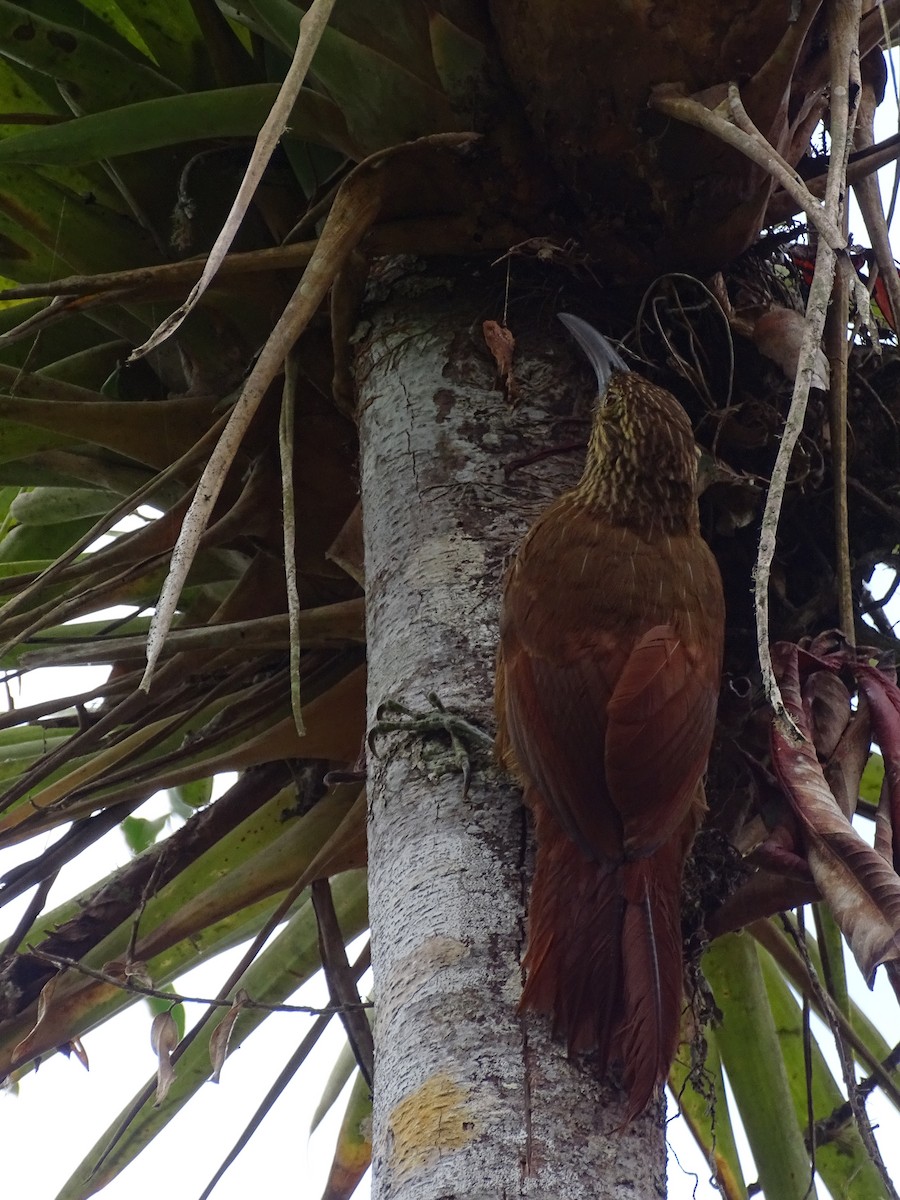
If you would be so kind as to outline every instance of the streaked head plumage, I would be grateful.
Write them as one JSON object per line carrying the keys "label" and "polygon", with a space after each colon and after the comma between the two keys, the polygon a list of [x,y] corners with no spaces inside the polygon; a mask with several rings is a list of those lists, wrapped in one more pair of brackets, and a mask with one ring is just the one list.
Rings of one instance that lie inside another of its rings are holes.
{"label": "streaked head plumage", "polygon": [[597,375],[601,401],[595,413],[584,473],[577,491],[581,501],[603,511],[609,522],[630,525],[638,530],[678,532],[693,530],[697,525],[696,484],[697,454],[690,419],[674,395],[630,369],[609,341],[585,321],[568,313],[558,315],[585,352]]}

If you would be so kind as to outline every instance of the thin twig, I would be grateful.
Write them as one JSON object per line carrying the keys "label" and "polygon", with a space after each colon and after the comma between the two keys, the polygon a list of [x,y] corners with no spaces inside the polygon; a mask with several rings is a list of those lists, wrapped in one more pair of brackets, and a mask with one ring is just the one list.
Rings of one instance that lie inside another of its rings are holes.
{"label": "thin twig", "polygon": [[279,426],[279,449],[282,491],[282,522],[286,594],[288,611],[291,709],[297,734],[301,737],[305,735],[300,688],[301,666],[301,605],[296,558],[296,513],[294,483],[294,456],[295,416],[298,397],[298,373],[296,355],[292,349],[285,361],[285,370]]}
{"label": "thin twig", "polygon": [[140,925],[148,903],[155,895],[161,885],[160,880],[162,879],[170,844],[168,839],[161,843],[159,852],[155,857],[150,873],[142,888],[137,907],[132,918],[131,931],[127,948],[125,954],[125,963],[132,963],[136,958],[135,949],[139,940]]}
{"label": "thin twig", "polygon": [[[206,259],[199,257],[176,262],[92,275],[71,275],[44,283],[32,282],[0,290],[0,301],[67,296],[91,296],[110,291],[145,291],[152,288],[170,287],[194,282],[201,276]],[[220,278],[278,270],[295,270],[306,266],[315,248],[315,240],[252,251],[228,254],[223,260],[217,272]]]}
{"label": "thin twig", "polygon": [[[851,264],[841,263],[835,276],[828,322],[828,356],[830,364],[830,396],[829,419],[832,436],[832,467],[834,479],[834,534],[838,566],[838,603],[841,628],[850,643],[854,643],[853,597],[850,556],[850,526],[847,515],[847,364],[849,357],[847,342],[847,325],[850,318],[850,289],[846,275]],[[828,46],[832,71],[832,94],[829,107],[832,154],[826,182],[826,209],[846,238],[848,230],[846,198],[848,165],[859,108],[860,83],[859,72],[859,22],[862,5],[857,2],[829,0],[827,7],[828,25]]]}
{"label": "thin twig", "polygon": [[270,385],[279,374],[285,359],[321,303],[339,270],[374,222],[381,209],[384,177],[379,169],[382,153],[362,163],[342,184],[315,251],[301,279],[263,347],[201,477],[172,553],[171,565],[152,618],[147,645],[147,666],[140,684],[141,691],[148,691],[183,588],[211,513],[244,435]]}
{"label": "thin twig", "polygon": [[831,305],[826,322],[825,336],[830,368],[829,414],[834,502],[834,521],[838,587],[839,625],[851,645],[855,644],[854,612],[849,532],[847,467],[848,442],[847,437],[848,373],[849,350],[847,331],[849,315],[849,289],[845,270],[837,270]]}
{"label": "thin twig", "polygon": [[[259,1125],[307,1057],[328,1024],[329,1016],[324,1015],[319,1017],[287,1062],[230,1151],[201,1195],[199,1200],[207,1200],[218,1182],[246,1145]],[[358,980],[370,964],[370,943],[367,943],[353,967],[353,981]]]}
{"label": "thin twig", "polygon": [[[774,719],[792,739],[801,736],[786,712],[771,660],[768,616],[769,582],[776,543],[777,529],[793,451],[803,426],[816,356],[820,348],[827,310],[833,287],[837,250],[845,244],[841,231],[847,166],[859,88],[851,89],[851,81],[858,80],[858,49],[860,2],[849,5],[833,2],[828,7],[832,86],[832,154],[826,186],[825,212],[829,226],[838,231],[839,241],[820,240],[807,306],[806,322],[791,403],[766,500],[755,572],[755,593],[758,650],[766,694],[774,711]],[[816,221],[816,228],[822,233],[822,225]]]}
{"label": "thin twig", "polygon": [[[815,1137],[817,1145],[824,1145],[834,1138],[847,1123],[854,1118],[850,1101],[846,1101],[834,1109],[827,1117],[817,1120],[815,1128]],[[870,1074],[859,1082],[858,1091],[861,1097],[866,1097],[881,1084],[877,1074]],[[882,1071],[895,1071],[900,1063],[900,1043],[882,1060],[880,1066]]]}
{"label": "thin twig", "polygon": [[[215,1003],[211,1004],[174,1050],[171,1059],[173,1066],[186,1051],[204,1027],[218,1010],[220,1000],[231,1007],[234,990],[269,938],[309,883],[307,872],[302,872],[292,886],[284,895],[258,931],[217,995]],[[142,1108],[154,1093],[156,1083],[155,1076],[145,1086],[137,1096],[114,1131],[97,1161],[92,1168],[91,1177],[97,1172],[113,1151]]]}
{"label": "thin twig", "polygon": [[[106,971],[92,968],[75,959],[47,953],[29,945],[28,951],[33,957],[61,970],[70,970],[136,996],[155,998],[174,1004],[198,1004],[213,1008],[221,1007],[230,1008],[234,1003],[233,998],[220,995],[212,998],[186,995],[154,987],[143,983],[132,974],[124,978]],[[280,1012],[330,1016],[341,1012],[345,1006],[334,1003],[324,1007],[267,1003],[246,998],[242,1003],[244,1008],[272,1012]],[[358,998],[349,1005],[356,1010],[371,1007],[371,1003]]]}
{"label": "thin twig", "polygon": [[[771,956],[785,975],[788,981],[798,992],[811,991],[816,1010],[824,1021],[828,1019],[821,1007],[821,997],[813,986],[810,972],[800,954],[793,949],[786,936],[780,934],[773,920],[761,919],[752,922],[747,928],[754,938]],[[900,1109],[900,1088],[888,1072],[884,1071],[876,1057],[863,1040],[850,1021],[836,1006],[832,1006],[831,1019],[837,1022],[842,1034],[860,1062],[864,1064],[877,1080],[878,1084],[895,1107]]]}
{"label": "thin twig", "polygon": [[754,576],[757,645],[764,688],[778,722],[791,740],[802,737],[786,711],[773,669],[769,641],[769,583],[776,544],[777,530],[793,452],[803,427],[816,356],[820,346],[834,277],[835,253],[827,243],[820,242],[807,307],[807,317],[791,402],[767,493]]}
{"label": "thin twig", "polygon": [[129,362],[142,357],[175,332],[209,286],[237,233],[265,170],[285,130],[314,55],[328,22],[335,0],[314,0],[300,20],[298,39],[293,58],[274,103],[257,137],[250,161],[231,209],[215,242],[201,276],[184,303],[162,322],[146,342],[132,352]]}
{"label": "thin twig", "polygon": [[[815,1136],[815,1111],[813,1091],[813,1065],[811,1021],[811,1007],[809,995],[805,991],[802,995],[801,1015],[802,1029],[802,1043],[804,1067],[804,1079],[806,1095],[807,1139],[810,1158],[810,1178],[806,1195],[813,1193],[816,1170],[817,1144]],[[806,935],[804,909],[801,905],[797,910],[797,936],[806,946],[805,939]]]}
{"label": "thin twig", "polygon": [[[284,651],[289,645],[291,634],[288,615],[282,614],[234,622],[176,629],[169,634],[163,655],[195,650]],[[29,669],[43,665],[67,665],[93,663],[126,662],[144,658],[147,637],[143,633],[120,635],[93,635],[82,637],[29,637],[28,645],[46,647],[22,652],[20,663],[22,667]],[[304,646],[340,647],[350,643],[362,644],[365,640],[365,615],[363,598],[355,598],[303,610],[296,631]]]}
{"label": "thin twig", "polygon": [[[650,107],[708,132],[761,166],[792,195],[821,236],[807,307],[807,318],[791,403],[768,490],[754,575],[758,651],[764,687],[777,721],[791,740],[801,736],[787,713],[772,666],[769,644],[768,592],[778,525],[793,451],[803,427],[810,388],[834,279],[836,254],[846,248],[846,240],[841,231],[842,218],[841,205],[845,187],[851,125],[847,109],[854,108],[858,90],[851,92],[851,78],[858,79],[858,39],[859,5],[857,0],[849,17],[845,11],[831,12],[832,105],[836,115],[832,132],[832,155],[826,187],[825,206],[814,198],[795,170],[778,154],[752,122],[742,104],[737,85],[728,85],[728,111],[731,119],[692,98],[673,93],[671,88],[656,88],[650,100]],[[851,66],[855,52],[857,56],[855,73]]]}
{"label": "thin twig", "polygon": [[[107,177],[115,190],[124,202],[138,226],[146,232],[153,242],[160,257],[167,258],[170,248],[124,179],[116,165],[108,159],[102,158],[96,161],[100,169]],[[86,115],[86,111],[79,101],[79,89],[57,78],[56,85],[60,96],[75,117],[80,118]]]}

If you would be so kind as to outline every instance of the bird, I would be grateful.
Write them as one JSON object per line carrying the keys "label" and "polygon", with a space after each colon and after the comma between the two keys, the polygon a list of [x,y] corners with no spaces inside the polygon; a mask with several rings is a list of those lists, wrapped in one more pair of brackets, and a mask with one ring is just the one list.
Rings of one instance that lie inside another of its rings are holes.
{"label": "bird", "polygon": [[681,896],[683,866],[706,810],[704,780],[714,731],[722,665],[725,612],[720,570],[700,531],[697,492],[698,451],[688,416],[673,394],[631,371],[607,339],[580,317],[559,314],[596,371],[599,393],[582,478],[538,517],[509,565],[503,589],[496,679],[497,757],[518,778],[533,817],[536,846],[534,875],[528,906],[522,1009],[550,1015],[554,1036],[565,1039],[569,1054],[596,1053],[602,1072],[618,1062],[627,1096],[626,1123],[644,1112],[666,1079],[677,1049],[683,1003]]}

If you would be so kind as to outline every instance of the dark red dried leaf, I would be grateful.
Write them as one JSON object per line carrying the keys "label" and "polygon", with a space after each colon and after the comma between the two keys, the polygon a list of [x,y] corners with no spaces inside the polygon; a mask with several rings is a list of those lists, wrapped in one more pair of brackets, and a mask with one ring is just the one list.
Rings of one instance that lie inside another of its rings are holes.
{"label": "dark red dried leaf", "polygon": [[831,670],[819,670],[810,674],[802,684],[802,701],[813,741],[820,759],[828,760],[835,750],[850,720],[851,714],[849,691],[837,675]]}
{"label": "dark red dried leaf", "polygon": [[857,669],[860,688],[870,707],[874,734],[881,747],[884,763],[884,780],[879,808],[878,850],[892,862],[895,870],[900,869],[900,846],[897,835],[900,825],[900,689],[878,669],[867,664],[860,664]]}
{"label": "dark red dried leaf", "polygon": [[840,808],[827,783],[815,751],[801,695],[799,648],[782,642],[773,648],[773,661],[788,714],[796,727],[792,730],[787,721],[777,716],[772,725],[772,754],[774,769],[800,821],[812,875],[840,926],[866,979],[870,982],[879,964],[900,959],[900,880],[882,856],[864,842]]}

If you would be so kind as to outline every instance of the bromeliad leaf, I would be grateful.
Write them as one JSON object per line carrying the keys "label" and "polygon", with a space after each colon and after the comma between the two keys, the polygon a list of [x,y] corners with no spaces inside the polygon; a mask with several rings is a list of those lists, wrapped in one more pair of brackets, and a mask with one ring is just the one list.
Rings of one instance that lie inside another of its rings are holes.
{"label": "bromeliad leaf", "polygon": [[[37,164],[78,165],[189,142],[205,142],[220,138],[249,139],[260,131],[279,90],[275,84],[259,83],[147,100],[87,115],[60,125],[44,126],[0,142],[0,161],[12,165]],[[361,149],[351,137],[338,106],[322,95],[308,88],[302,90],[289,118],[289,138],[332,147],[353,158],[361,156]]]}
{"label": "bromeliad leaf", "polygon": [[797,647],[783,642],[773,647],[773,659],[786,708],[802,736],[800,741],[776,721],[771,733],[773,764],[784,791],[801,822],[809,865],[814,879],[838,921],[866,980],[871,984],[877,965],[900,959],[900,880],[890,865],[862,839],[838,805],[826,781],[802,702]]}

